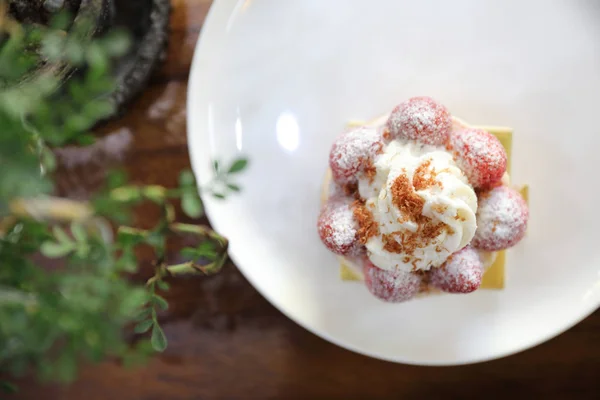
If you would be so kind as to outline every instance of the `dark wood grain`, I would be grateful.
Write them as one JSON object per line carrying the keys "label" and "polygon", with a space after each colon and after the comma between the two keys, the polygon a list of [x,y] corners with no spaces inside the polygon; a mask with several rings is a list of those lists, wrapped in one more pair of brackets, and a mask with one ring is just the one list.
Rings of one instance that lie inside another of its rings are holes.
{"label": "dark wood grain", "polygon": [[[174,281],[169,296],[171,307],[165,319],[165,330],[171,344],[164,354],[156,357],[145,367],[129,370],[112,361],[84,368],[78,381],[70,386],[41,386],[25,381],[21,382],[21,393],[14,398],[31,399],[113,399],[117,400],[138,399],[400,399],[423,398],[506,398],[522,395],[550,398],[595,398],[600,392],[600,311],[594,314],[564,334],[531,350],[496,361],[476,365],[447,368],[433,368],[399,365],[367,358],[337,347],[309,333],[285,317],[258,294],[231,264],[218,276]],[[171,40],[166,64],[155,76],[150,87],[133,105],[125,117],[101,130],[105,138],[92,155],[77,156],[77,149],[65,156],[60,186],[62,193],[80,198],[101,181],[103,173],[109,166],[122,163],[135,181],[171,186],[175,184],[178,172],[189,165],[186,143],[185,108],[187,80],[193,50],[211,0],[173,0]],[[157,213],[146,207],[136,215],[139,225],[151,225]]]}

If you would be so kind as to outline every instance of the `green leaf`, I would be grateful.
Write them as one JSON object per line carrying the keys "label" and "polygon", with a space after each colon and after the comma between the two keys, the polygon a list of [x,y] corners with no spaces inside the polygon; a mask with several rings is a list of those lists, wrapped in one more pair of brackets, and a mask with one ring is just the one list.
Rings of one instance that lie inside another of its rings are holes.
{"label": "green leaf", "polygon": [[195,260],[199,257],[197,249],[191,247],[188,247],[181,249],[179,253],[186,260]]}
{"label": "green leaf", "polygon": [[91,119],[86,116],[75,113],[66,118],[64,129],[67,131],[69,135],[67,138],[63,138],[63,142],[66,142],[68,138],[77,135],[76,139],[79,144],[83,146],[86,146],[93,143],[93,136],[86,134],[82,133],[86,131],[92,126],[95,121]]}
{"label": "green leaf", "polygon": [[112,221],[119,224],[128,224],[131,220],[131,214],[129,205],[112,199],[109,195],[101,194],[92,199],[92,205],[97,215],[109,218]]}
{"label": "green leaf", "polygon": [[126,292],[121,295],[122,299],[119,310],[120,315],[127,316],[125,317],[132,318],[139,314],[141,307],[148,302],[149,298],[149,294],[145,288],[130,286]]}
{"label": "green leaf", "polygon": [[163,247],[165,242],[165,236],[162,234],[157,232],[153,232],[145,238],[145,242],[150,245],[154,247]]}
{"label": "green leaf", "polygon": [[131,45],[131,41],[129,36],[125,31],[119,30],[115,30],[108,33],[102,40],[103,48],[106,53],[112,57],[119,57],[126,54],[129,49]]}
{"label": "green leaf", "polygon": [[133,251],[134,250],[130,250],[124,252],[120,259],[117,261],[116,266],[125,272],[133,273],[137,272],[138,267],[137,260]]}
{"label": "green leaf", "polygon": [[109,65],[109,61],[107,55],[98,43],[92,43],[86,47],[86,59],[90,66],[90,70],[85,78],[89,81],[96,79],[107,74]]}
{"label": "green leaf", "polygon": [[67,40],[65,48],[65,54],[68,61],[75,66],[79,66],[84,60],[84,51],[81,44],[75,40],[74,41],[71,37],[70,40]]}
{"label": "green leaf", "polygon": [[44,148],[41,153],[41,161],[43,165],[48,172],[52,172],[55,170],[56,166],[56,158],[54,154],[50,149],[46,148]]}
{"label": "green leaf", "polygon": [[114,189],[120,186],[124,186],[127,181],[127,176],[124,170],[113,170],[108,173],[106,182],[108,188],[110,189]]}
{"label": "green leaf", "polygon": [[180,255],[185,259],[194,261],[201,257],[205,257],[210,259],[214,259],[216,257],[217,253],[215,248],[215,244],[211,241],[205,241],[201,243],[196,248],[192,247],[186,247],[180,250]]}
{"label": "green leaf", "polygon": [[212,241],[202,241],[197,247],[197,251],[202,252],[215,252],[215,247],[216,249],[215,243]]}
{"label": "green leaf", "polygon": [[228,173],[231,174],[237,173],[242,171],[246,168],[248,164],[248,160],[244,158],[239,158],[232,163],[228,170]]}
{"label": "green leaf", "polygon": [[117,241],[120,245],[125,246],[134,246],[144,241],[146,237],[146,233],[131,229],[127,227],[122,227],[118,229],[117,237]]}
{"label": "green leaf", "polygon": [[68,92],[74,102],[81,103],[87,101],[89,96],[87,92],[87,88],[75,80],[68,81]]}
{"label": "green leaf", "polygon": [[82,224],[77,222],[73,222],[71,225],[71,231],[76,241],[80,243],[83,243],[87,241],[87,233],[84,228]]}
{"label": "green leaf", "polygon": [[152,297],[152,302],[157,306],[163,310],[167,310],[168,308],[168,303],[162,296],[155,294]]}
{"label": "green leaf", "polygon": [[185,170],[180,173],[179,178],[179,184],[181,187],[185,187],[194,186],[196,181],[193,173],[189,170]]}
{"label": "green leaf", "polygon": [[70,13],[64,11],[62,12],[58,12],[53,15],[50,21],[50,27],[57,30],[67,30],[72,20]]}
{"label": "green leaf", "polygon": [[137,324],[134,328],[134,332],[139,334],[147,332],[152,326],[154,322],[150,319],[148,319]]}
{"label": "green leaf", "polygon": [[216,192],[214,192],[212,193],[213,197],[214,197],[218,199],[224,199],[227,197],[224,194]]}
{"label": "green leaf", "polygon": [[80,259],[84,259],[89,255],[90,251],[90,247],[85,243],[81,243],[76,246],[76,256],[80,258]]}
{"label": "green leaf", "polygon": [[162,352],[166,349],[167,345],[167,339],[163,331],[160,326],[156,322],[153,326],[151,338],[151,343],[153,348],[157,351]]}
{"label": "green leaf", "polygon": [[163,291],[165,291],[169,290],[170,286],[166,281],[162,280],[158,280],[156,283],[159,288]]}
{"label": "green leaf", "polygon": [[56,225],[55,225],[52,230],[53,234],[55,238],[59,243],[72,244],[73,242],[71,238],[68,235],[60,226]]}
{"label": "green leaf", "polygon": [[134,317],[135,322],[136,321],[138,321],[140,322],[150,318],[150,317],[152,313],[152,309],[150,308],[146,308],[142,310]]}
{"label": "green leaf", "polygon": [[197,218],[203,215],[203,208],[202,201],[196,193],[191,191],[188,191],[183,193],[181,200],[181,204],[182,208],[186,215],[192,218]]}
{"label": "green leaf", "polygon": [[112,115],[115,111],[115,107],[114,103],[107,99],[98,99],[89,101],[84,105],[83,109],[83,113],[89,118],[96,120],[100,120],[108,117]]}
{"label": "green leaf", "polygon": [[229,189],[235,192],[237,192],[241,191],[241,189],[238,185],[230,183],[228,183],[227,186]]}
{"label": "green leaf", "polygon": [[57,31],[56,33],[46,34],[42,41],[41,53],[47,58],[53,61],[57,61],[61,59],[62,55],[62,51],[64,46],[64,38],[60,36],[60,35]]}
{"label": "green leaf", "polygon": [[[94,136],[90,134],[81,134],[76,137],[76,139],[77,143],[82,146],[88,146],[94,144],[96,140]],[[85,121],[89,120],[87,118],[83,117],[81,117],[82,123],[85,119]],[[83,130],[88,129],[84,126],[81,130]]]}
{"label": "green leaf", "polygon": [[42,243],[40,250],[43,255],[49,258],[59,258],[65,256],[73,250],[73,245],[69,243],[60,243],[49,241],[45,241],[47,242]]}
{"label": "green leaf", "polygon": [[220,164],[218,160],[214,160],[213,163],[213,168],[216,173],[219,173],[220,169]]}

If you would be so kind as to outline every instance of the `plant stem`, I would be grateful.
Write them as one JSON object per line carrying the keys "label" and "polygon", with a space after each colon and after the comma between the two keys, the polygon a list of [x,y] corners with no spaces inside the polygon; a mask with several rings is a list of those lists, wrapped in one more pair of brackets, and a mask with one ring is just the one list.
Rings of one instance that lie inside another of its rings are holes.
{"label": "plant stem", "polygon": [[172,276],[185,275],[191,274],[197,272],[197,270],[194,266],[193,262],[189,261],[184,263],[167,266],[165,267],[166,269]]}
{"label": "plant stem", "polygon": [[225,249],[228,245],[228,239],[222,236],[213,230],[209,227],[204,225],[196,225],[180,223],[174,223],[170,225],[170,229],[176,232],[185,233],[191,233],[206,236],[220,243]]}
{"label": "plant stem", "polygon": [[177,276],[195,274],[199,271],[207,275],[213,273],[215,269],[218,269],[223,262],[224,258],[222,254],[218,259],[220,261],[214,261],[206,265],[203,265],[189,261],[184,263],[166,266],[165,268],[171,276]]}
{"label": "plant stem", "polygon": [[62,198],[47,196],[30,199],[16,199],[10,202],[9,207],[10,211],[14,216],[21,217],[31,217],[37,219],[50,219],[62,221],[84,220],[93,216],[94,211],[89,203]]}
{"label": "plant stem", "polygon": [[148,230],[141,229],[128,226],[121,226],[117,229],[119,233],[123,233],[135,235],[146,236],[150,233]]}

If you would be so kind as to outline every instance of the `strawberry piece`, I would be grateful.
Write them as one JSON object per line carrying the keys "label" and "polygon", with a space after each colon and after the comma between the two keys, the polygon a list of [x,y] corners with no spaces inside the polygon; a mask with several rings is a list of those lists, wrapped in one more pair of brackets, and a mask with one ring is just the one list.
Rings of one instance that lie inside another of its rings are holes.
{"label": "strawberry piece", "polygon": [[507,167],[507,155],[505,149],[497,138],[488,132],[480,129],[470,128],[465,128],[451,133],[449,147],[453,154],[458,166],[464,173],[473,187],[486,189],[495,186],[501,179]]}
{"label": "strawberry piece", "polygon": [[358,238],[358,224],[354,217],[353,211],[349,202],[344,200],[336,199],[331,199],[322,209],[317,222],[318,232],[321,240],[328,249],[334,253],[340,255],[350,255],[356,253],[359,247]]}
{"label": "strawberry piece", "polygon": [[453,293],[469,293],[478,289],[481,285],[483,274],[483,265],[476,250],[468,246],[450,256],[443,265],[437,268],[433,268],[429,273],[429,283],[434,286],[446,292]]}
{"label": "strawberry piece", "polygon": [[387,302],[403,302],[411,299],[419,292],[422,278],[418,274],[397,269],[392,271],[384,270],[377,267],[373,264],[365,257],[363,264],[363,268],[366,286],[371,293],[380,299]]}
{"label": "strawberry piece", "polygon": [[392,137],[396,139],[401,139],[414,140],[425,144],[436,145],[446,145],[448,141],[452,128],[452,120],[449,111],[442,105],[435,100],[429,97],[413,97],[395,107],[391,113],[387,123],[387,127]]}
{"label": "strawberry piece", "polygon": [[520,193],[513,189],[505,186],[500,186],[486,192],[481,193],[478,200],[478,208],[476,216],[477,220],[477,229],[471,243],[474,247],[488,251],[499,251],[513,246],[519,242],[524,236],[526,232],[529,215],[528,205],[520,194]]}
{"label": "strawberry piece", "polygon": [[333,144],[330,152],[329,161],[334,181],[339,184],[344,185],[358,181],[357,174],[370,164],[377,154],[381,153],[383,148],[383,143],[380,135],[376,129],[365,127],[360,127],[355,129],[348,131],[339,136]]}

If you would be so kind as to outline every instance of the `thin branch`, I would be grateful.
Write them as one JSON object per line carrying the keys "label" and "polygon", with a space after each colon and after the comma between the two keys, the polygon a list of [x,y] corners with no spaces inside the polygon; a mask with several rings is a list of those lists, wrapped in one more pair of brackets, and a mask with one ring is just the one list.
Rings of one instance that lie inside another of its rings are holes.
{"label": "thin branch", "polygon": [[86,202],[82,202],[63,198],[46,196],[30,199],[16,199],[10,202],[9,209],[13,216],[20,217],[29,217],[37,219],[49,219],[63,221],[85,220],[91,218],[94,214],[94,210],[90,204]]}

